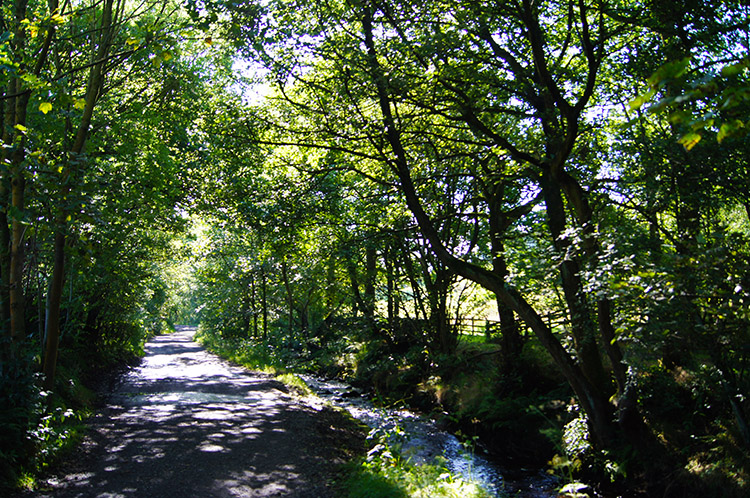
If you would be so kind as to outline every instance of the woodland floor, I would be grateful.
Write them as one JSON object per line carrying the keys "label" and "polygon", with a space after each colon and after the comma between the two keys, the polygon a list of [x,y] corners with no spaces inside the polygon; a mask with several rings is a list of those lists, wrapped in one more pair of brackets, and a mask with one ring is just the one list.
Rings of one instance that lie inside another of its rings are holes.
{"label": "woodland floor", "polygon": [[331,497],[335,495],[337,473],[340,465],[363,449],[363,435],[353,422],[332,409],[308,402],[290,393],[287,387],[270,377],[234,366],[208,352],[193,340],[194,329],[184,328],[172,334],[156,337],[146,345],[146,355],[141,365],[128,373],[109,398],[105,407],[89,421],[90,429],[81,447],[62,463],[34,496],[63,497],[187,497],[200,496],[223,497]]}

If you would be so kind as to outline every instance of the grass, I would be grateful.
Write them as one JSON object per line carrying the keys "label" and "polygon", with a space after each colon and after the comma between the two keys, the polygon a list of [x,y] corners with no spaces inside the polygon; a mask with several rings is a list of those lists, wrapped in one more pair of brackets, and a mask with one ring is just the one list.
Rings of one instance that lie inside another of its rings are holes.
{"label": "grass", "polygon": [[350,464],[348,478],[344,481],[345,498],[488,498],[495,496],[477,484],[452,475],[440,458],[435,459],[432,463],[416,465],[400,456],[397,449],[390,448],[380,443],[372,449],[365,460]]}
{"label": "grass", "polygon": [[276,355],[271,347],[259,344],[246,339],[222,337],[213,332],[202,328],[196,336],[197,340],[210,351],[229,361],[239,364],[249,369],[273,375],[288,373],[283,360]]}
{"label": "grass", "polygon": [[314,394],[313,392],[302,379],[298,376],[294,374],[290,373],[285,373],[281,374],[277,374],[275,378],[296,391],[300,394],[305,396]]}
{"label": "grass", "polygon": [[273,375],[276,379],[299,394],[304,396],[313,394],[305,382],[292,371],[286,364],[285,358],[278,354],[276,349],[269,345],[256,342],[247,339],[222,337],[215,333],[202,329],[195,338],[210,351],[225,359],[251,370]]}

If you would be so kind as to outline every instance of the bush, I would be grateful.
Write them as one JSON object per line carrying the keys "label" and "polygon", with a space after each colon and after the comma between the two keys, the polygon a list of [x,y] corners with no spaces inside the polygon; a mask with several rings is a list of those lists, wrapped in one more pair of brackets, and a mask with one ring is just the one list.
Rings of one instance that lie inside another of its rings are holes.
{"label": "bush", "polygon": [[1,478],[7,488],[15,480],[17,471],[31,463],[34,456],[35,448],[28,436],[29,430],[34,426],[42,399],[41,390],[37,385],[32,369],[32,357],[22,356],[0,363],[0,428],[0,468],[2,472]]}

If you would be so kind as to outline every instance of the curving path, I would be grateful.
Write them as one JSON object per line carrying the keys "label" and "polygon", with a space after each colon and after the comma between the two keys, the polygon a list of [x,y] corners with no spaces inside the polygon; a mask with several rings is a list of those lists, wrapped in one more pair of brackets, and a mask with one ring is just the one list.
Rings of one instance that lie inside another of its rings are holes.
{"label": "curving path", "polygon": [[90,421],[91,430],[79,453],[60,469],[60,475],[48,479],[48,489],[35,496],[64,497],[299,497],[322,498],[334,496],[334,482],[338,465],[362,448],[362,436],[354,424],[335,411],[290,395],[285,386],[269,377],[234,366],[206,351],[192,339],[195,329],[184,328],[173,334],[156,337],[147,344],[145,357],[140,367],[130,372],[110,399],[106,408]]}

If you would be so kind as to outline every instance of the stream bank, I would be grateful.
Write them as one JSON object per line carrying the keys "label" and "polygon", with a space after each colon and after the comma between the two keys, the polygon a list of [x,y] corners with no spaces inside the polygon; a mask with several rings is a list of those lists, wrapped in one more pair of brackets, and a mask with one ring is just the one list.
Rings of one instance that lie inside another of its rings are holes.
{"label": "stream bank", "polygon": [[378,407],[368,396],[344,382],[303,374],[302,378],[311,390],[326,402],[348,411],[352,417],[367,425],[372,433],[387,434],[392,442],[400,445],[402,454],[415,463],[429,463],[437,457],[442,457],[449,471],[467,481],[477,483],[497,497],[511,496],[521,498],[553,498],[558,496],[557,490],[561,485],[558,479],[541,470],[516,470],[511,472],[492,461],[479,451],[472,451],[454,435],[438,426],[435,421],[424,415],[402,408]]}

